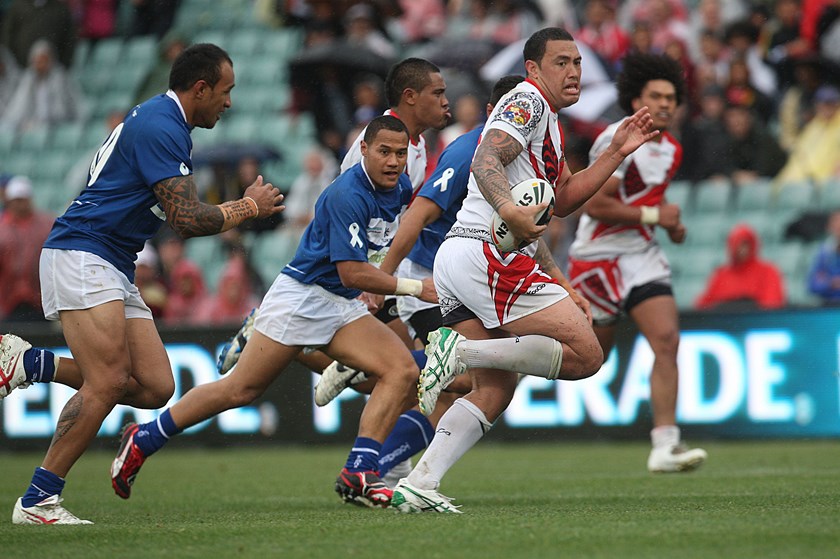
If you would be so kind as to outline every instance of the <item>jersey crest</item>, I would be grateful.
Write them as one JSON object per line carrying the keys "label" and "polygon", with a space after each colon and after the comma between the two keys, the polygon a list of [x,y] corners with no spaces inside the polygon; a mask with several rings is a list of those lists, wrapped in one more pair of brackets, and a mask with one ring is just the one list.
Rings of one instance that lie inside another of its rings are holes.
{"label": "jersey crest", "polygon": [[544,110],[542,102],[533,94],[529,92],[517,92],[505,101],[502,109],[497,112],[493,120],[507,123],[526,137],[535,129],[541,118]]}

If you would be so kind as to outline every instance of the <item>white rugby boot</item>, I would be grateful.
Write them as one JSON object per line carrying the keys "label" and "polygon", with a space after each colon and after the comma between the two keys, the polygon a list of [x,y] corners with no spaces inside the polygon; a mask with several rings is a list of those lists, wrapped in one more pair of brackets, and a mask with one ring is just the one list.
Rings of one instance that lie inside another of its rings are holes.
{"label": "white rugby boot", "polygon": [[426,366],[421,370],[418,382],[418,398],[420,410],[426,417],[433,412],[440,393],[459,375],[467,371],[466,364],[462,362],[456,353],[457,345],[464,337],[448,327],[441,327],[428,335],[428,344],[425,349],[427,360]]}
{"label": "white rugby boot", "polygon": [[682,443],[672,446],[656,447],[652,449],[648,459],[647,465],[648,469],[651,473],[664,473],[687,472],[695,470],[701,466],[707,459],[707,452],[699,448],[690,449]]}
{"label": "white rugby boot", "polygon": [[315,394],[314,399],[317,406],[322,407],[327,405],[341,393],[347,387],[366,381],[368,378],[365,373],[346,366],[334,360],[330,365],[323,370],[319,381],[314,390]]}
{"label": "white rugby boot", "polygon": [[412,485],[408,482],[407,478],[402,478],[395,488],[391,500],[391,507],[402,513],[416,513],[429,512],[462,514],[458,506],[452,504],[452,499],[441,494],[434,490],[427,490],[418,488]]}
{"label": "white rugby boot", "polygon": [[81,519],[75,516],[61,505],[63,499],[58,495],[53,495],[48,497],[31,507],[23,507],[22,502],[22,497],[18,499],[13,509],[12,520],[12,524],[45,524],[68,525],[92,525],[92,521]]}
{"label": "white rugby boot", "polygon": [[16,388],[26,388],[31,384],[26,381],[26,375],[23,362],[23,354],[32,347],[28,342],[13,334],[5,334],[0,337],[0,400],[6,397],[10,392]]}

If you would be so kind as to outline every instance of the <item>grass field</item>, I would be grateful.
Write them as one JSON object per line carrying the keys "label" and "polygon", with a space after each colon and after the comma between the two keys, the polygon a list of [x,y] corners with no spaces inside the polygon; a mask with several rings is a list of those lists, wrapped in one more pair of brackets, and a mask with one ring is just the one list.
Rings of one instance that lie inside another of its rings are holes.
{"label": "grass field", "polygon": [[391,511],[363,509],[340,503],[331,486],[348,449],[338,447],[202,450],[167,449],[146,463],[129,502],[113,496],[107,471],[112,455],[96,452],[84,457],[76,467],[65,490],[66,506],[77,515],[94,520],[97,525],[82,527],[12,526],[9,521],[12,505],[26,485],[41,455],[1,453],[0,503],[4,511],[0,558],[130,558],[324,557],[509,558],[529,557],[634,558],[840,558],[840,445],[835,441],[707,442],[710,460],[700,471],[686,475],[652,476],[644,468],[648,447],[641,443],[479,445],[450,472],[441,490],[463,506],[464,515],[400,515]]}

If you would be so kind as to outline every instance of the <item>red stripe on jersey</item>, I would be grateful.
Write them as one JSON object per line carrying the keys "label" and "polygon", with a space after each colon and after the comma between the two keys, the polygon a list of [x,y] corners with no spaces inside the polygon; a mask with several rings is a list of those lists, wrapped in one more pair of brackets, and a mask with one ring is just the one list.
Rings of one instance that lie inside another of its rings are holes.
{"label": "red stripe on jersey", "polygon": [[620,271],[617,265],[617,259],[594,261],[586,261],[569,258],[569,279],[573,287],[577,290],[593,305],[612,316],[618,315],[621,308],[621,282]]}
{"label": "red stripe on jersey", "polygon": [[506,253],[503,258],[495,248],[488,243],[483,243],[483,250],[485,258],[488,264],[487,275],[488,284],[500,324],[504,324],[512,306],[521,295],[526,294],[532,285],[542,283],[559,283],[550,276],[543,272],[537,263],[533,258],[517,253]]}

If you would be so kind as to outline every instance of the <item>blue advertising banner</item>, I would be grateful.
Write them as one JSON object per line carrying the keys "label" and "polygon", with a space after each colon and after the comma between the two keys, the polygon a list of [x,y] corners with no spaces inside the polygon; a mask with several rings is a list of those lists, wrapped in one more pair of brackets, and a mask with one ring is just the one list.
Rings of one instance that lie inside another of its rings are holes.
{"label": "blue advertising banner", "polygon": [[[836,310],[820,309],[754,313],[724,314],[691,313],[681,316],[682,333],[679,353],[680,383],[677,418],[687,436],[694,438],[840,437],[840,318]],[[491,436],[498,439],[646,438],[650,428],[649,377],[654,357],[649,346],[628,321],[619,329],[616,347],[597,375],[579,382],[551,381],[538,378],[524,378],[506,413],[496,424]],[[319,408],[312,402],[312,389],[318,377],[296,364],[281,375],[266,394],[251,406],[229,411],[192,428],[187,439],[203,444],[348,442],[353,440],[364,396],[348,390],[327,407]],[[58,384],[36,385],[16,391],[0,403],[0,449],[42,448],[52,435],[59,413],[73,390]],[[185,330],[173,329],[161,331],[177,382],[173,403],[193,386],[218,380],[214,359],[230,331],[209,329]],[[128,420],[147,421],[157,416],[158,410],[138,410],[120,405],[108,416],[98,435],[111,446],[122,425]],[[39,331],[23,332],[34,345],[49,347],[68,357],[60,334]]]}

